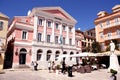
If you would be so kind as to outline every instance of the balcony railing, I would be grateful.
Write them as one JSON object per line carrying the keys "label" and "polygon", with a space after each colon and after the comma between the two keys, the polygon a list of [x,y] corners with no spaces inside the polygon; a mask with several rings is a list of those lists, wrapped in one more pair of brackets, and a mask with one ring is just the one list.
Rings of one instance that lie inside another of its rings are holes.
{"label": "balcony railing", "polygon": [[105,40],[117,39],[120,38],[120,35],[115,35],[117,36],[113,36],[105,37]]}
{"label": "balcony railing", "polygon": [[110,24],[103,27],[105,29],[113,27],[118,26],[120,25],[120,22],[115,22],[117,23],[113,22],[115,23],[110,23]]}
{"label": "balcony railing", "polygon": [[69,48],[72,49],[70,48],[75,49],[77,48],[73,45],[69,46],[71,45],[66,45],[60,44],[62,45],[53,43],[40,42],[34,42],[33,45],[38,45],[39,46],[40,45],[46,47],[50,47],[63,48]]}

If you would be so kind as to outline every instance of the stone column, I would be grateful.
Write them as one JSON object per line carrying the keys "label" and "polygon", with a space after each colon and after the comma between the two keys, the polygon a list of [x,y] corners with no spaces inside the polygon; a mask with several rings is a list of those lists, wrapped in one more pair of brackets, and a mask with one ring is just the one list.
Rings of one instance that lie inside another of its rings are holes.
{"label": "stone column", "polygon": [[72,30],[73,37],[72,38],[72,45],[75,45],[75,27],[73,27]]}
{"label": "stone column", "polygon": [[50,59],[51,61],[55,61],[55,51],[52,51]]}
{"label": "stone column", "polygon": [[46,57],[47,53],[46,50],[43,50],[42,57],[41,55],[41,60],[39,61],[46,61]]}
{"label": "stone column", "polygon": [[52,35],[51,42],[54,43],[55,41],[55,34],[54,36],[55,29],[54,31],[55,27],[54,29],[55,25],[54,27],[54,22],[53,20],[52,27]]}
{"label": "stone column", "polygon": [[69,26],[67,26],[66,28],[67,32],[66,41],[67,46],[69,43]]}
{"label": "stone column", "polygon": [[36,57],[37,59],[37,54],[34,46],[32,48],[32,52],[31,61],[36,61],[37,60]]}
{"label": "stone column", "polygon": [[33,39],[32,44],[33,42],[32,51],[31,61],[36,61],[36,53],[34,45],[37,40],[37,22],[38,24],[37,20],[38,22],[38,17],[36,16],[34,16],[34,26],[33,35]]}
{"label": "stone column", "polygon": [[46,42],[46,18],[44,21],[44,35],[43,33],[44,38],[44,42]]}
{"label": "stone column", "polygon": [[62,35],[62,24],[59,25],[60,31],[60,35]]}
{"label": "stone column", "polygon": [[33,41],[34,43],[37,39],[37,22],[38,24],[37,20],[38,22],[38,17],[36,16],[34,16],[34,28],[33,37]]}

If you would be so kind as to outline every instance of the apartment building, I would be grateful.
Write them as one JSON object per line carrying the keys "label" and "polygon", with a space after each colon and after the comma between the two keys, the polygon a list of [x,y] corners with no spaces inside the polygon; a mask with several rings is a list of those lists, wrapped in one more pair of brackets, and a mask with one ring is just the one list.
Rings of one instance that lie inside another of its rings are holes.
{"label": "apartment building", "polygon": [[79,30],[75,30],[75,35],[76,45],[76,49],[79,51],[77,52],[82,52],[82,42],[84,38],[83,32]]}
{"label": "apartment building", "polygon": [[4,59],[5,54],[4,56],[5,53],[6,47],[6,37],[8,26],[9,17],[4,14],[0,12],[0,69],[3,69]]}
{"label": "apartment building", "polygon": [[119,5],[115,5],[112,9],[112,13],[108,13],[105,11],[100,11],[97,15],[99,16],[95,19],[94,24],[97,26],[95,27],[96,33],[96,41],[98,41],[101,45],[102,51],[105,51],[108,47],[111,40],[116,44],[116,48],[117,46],[120,50],[120,3]]}
{"label": "apartment building", "polygon": [[[64,10],[60,7],[35,7],[37,8],[33,8],[32,11],[28,11],[28,15],[26,16],[15,16],[9,26],[7,37],[8,45],[6,53],[5,67],[16,67],[20,65],[25,65],[30,66],[32,60],[33,61],[37,61],[39,65],[38,64],[38,68],[47,68],[48,62],[49,61],[55,61],[56,64],[59,64],[61,60],[58,60],[58,56],[63,55],[72,55],[77,53],[81,50],[77,49],[76,51],[75,38],[75,25],[77,22],[75,19]],[[76,60],[73,58],[65,58],[66,62],[73,62]],[[9,59],[8,57],[9,55]]]}
{"label": "apartment building", "polygon": [[91,47],[93,42],[96,40],[95,37],[95,28],[93,28],[88,30],[87,30],[83,32],[84,38],[82,41],[82,52],[91,52],[92,51]]}

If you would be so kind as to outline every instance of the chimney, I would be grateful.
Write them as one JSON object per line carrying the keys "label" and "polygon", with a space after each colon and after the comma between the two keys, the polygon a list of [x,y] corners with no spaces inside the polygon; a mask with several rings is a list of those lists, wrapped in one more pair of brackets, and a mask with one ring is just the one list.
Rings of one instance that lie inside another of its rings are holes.
{"label": "chimney", "polygon": [[113,12],[117,12],[120,11],[120,5],[115,5],[112,9]]}
{"label": "chimney", "polygon": [[97,15],[98,17],[102,17],[107,15],[108,13],[105,11],[100,11]]}

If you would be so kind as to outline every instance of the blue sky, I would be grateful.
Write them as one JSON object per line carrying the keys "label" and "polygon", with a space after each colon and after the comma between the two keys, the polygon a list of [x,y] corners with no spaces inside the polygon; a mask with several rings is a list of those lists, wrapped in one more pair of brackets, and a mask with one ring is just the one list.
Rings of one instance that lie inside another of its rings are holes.
{"label": "blue sky", "polygon": [[80,28],[83,31],[90,29],[95,27],[94,23],[94,19],[97,18],[97,14],[98,12],[103,10],[109,12],[107,13],[111,13],[112,11],[112,7],[113,7],[118,4],[120,4],[120,0],[0,0],[0,12],[4,13],[5,14],[10,17],[11,20],[13,17],[14,16],[26,16],[28,11],[28,10],[32,10],[32,8],[37,7],[43,7],[56,6],[60,6],[62,8],[68,13],[72,16],[77,20],[76,29]]}

